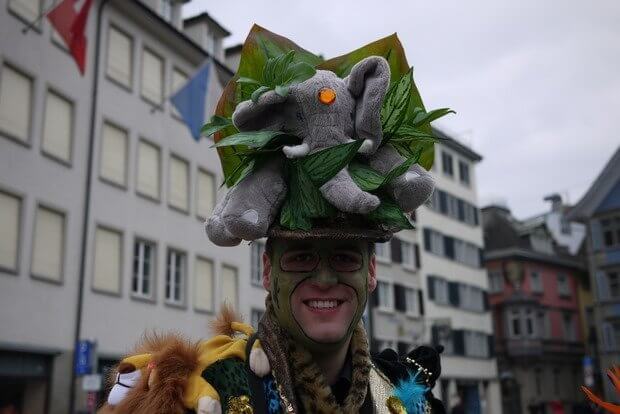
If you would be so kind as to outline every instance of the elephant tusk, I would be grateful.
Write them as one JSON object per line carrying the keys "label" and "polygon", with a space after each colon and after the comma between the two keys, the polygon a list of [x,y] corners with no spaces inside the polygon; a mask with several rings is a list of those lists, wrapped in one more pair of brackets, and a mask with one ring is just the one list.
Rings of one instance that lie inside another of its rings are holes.
{"label": "elephant tusk", "polygon": [[372,154],[375,150],[375,144],[373,140],[369,139],[365,139],[360,147],[358,151],[359,153],[368,155]]}
{"label": "elephant tusk", "polygon": [[288,158],[299,158],[304,156],[308,154],[310,150],[309,146],[306,142],[302,144],[293,146],[284,146],[282,150]]}

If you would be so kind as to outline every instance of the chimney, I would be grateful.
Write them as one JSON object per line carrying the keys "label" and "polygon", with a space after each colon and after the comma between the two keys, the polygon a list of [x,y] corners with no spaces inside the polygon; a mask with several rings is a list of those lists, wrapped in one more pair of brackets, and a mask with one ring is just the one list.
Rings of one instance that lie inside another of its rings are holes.
{"label": "chimney", "polygon": [[544,201],[552,202],[551,203],[551,211],[554,212],[560,212],[562,209],[562,198],[558,193],[554,193],[544,197]]}

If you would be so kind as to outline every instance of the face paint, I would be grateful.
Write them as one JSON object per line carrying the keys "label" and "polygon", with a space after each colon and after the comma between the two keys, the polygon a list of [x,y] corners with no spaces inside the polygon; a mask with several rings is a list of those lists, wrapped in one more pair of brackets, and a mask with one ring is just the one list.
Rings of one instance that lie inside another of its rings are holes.
{"label": "face paint", "polygon": [[[367,241],[350,241],[328,240],[305,241],[302,245],[295,245],[293,241],[275,240],[273,244],[273,251],[271,265],[271,284],[270,288],[276,316],[281,326],[289,332],[295,340],[312,352],[330,352],[338,348],[348,340],[363,314],[368,297],[369,257]],[[338,310],[334,311],[335,315],[332,319],[329,312],[313,314],[307,304],[313,302],[306,300],[313,297],[313,292],[318,292],[322,295],[347,299],[343,303],[339,301]],[[288,266],[280,266],[292,250],[311,253],[305,257],[301,255],[292,267],[297,269],[306,267],[305,271],[286,270]],[[339,251],[346,252],[355,252],[362,265],[347,268],[346,261],[337,261]],[[331,331],[331,339],[327,341],[318,338],[327,331]]]}

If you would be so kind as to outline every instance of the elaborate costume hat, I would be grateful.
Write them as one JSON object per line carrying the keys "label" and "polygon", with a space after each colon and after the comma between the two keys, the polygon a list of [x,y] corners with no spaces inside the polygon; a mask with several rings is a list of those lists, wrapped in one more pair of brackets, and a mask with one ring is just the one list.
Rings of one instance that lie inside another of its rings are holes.
{"label": "elaborate costume hat", "polygon": [[230,246],[268,236],[283,238],[351,238],[384,241],[390,238],[393,232],[412,227],[408,216],[431,195],[434,185],[433,180],[426,170],[433,164],[433,139],[430,122],[452,111],[446,108],[426,112],[402,47],[396,35],[389,36],[340,57],[325,60],[290,41],[255,25],[243,45],[238,71],[225,88],[217,106],[216,114],[202,130],[207,135],[214,135],[228,191],[206,223],[207,236],[217,245]]}

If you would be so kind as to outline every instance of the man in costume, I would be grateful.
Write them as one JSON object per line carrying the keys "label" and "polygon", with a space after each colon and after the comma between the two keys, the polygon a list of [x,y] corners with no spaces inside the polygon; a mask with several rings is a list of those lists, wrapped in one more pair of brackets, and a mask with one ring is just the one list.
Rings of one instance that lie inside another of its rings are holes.
{"label": "man in costume", "polygon": [[398,39],[392,35],[341,57],[327,61],[270,32],[255,25],[244,45],[238,72],[225,89],[212,120],[203,129],[206,135],[214,135],[229,190],[205,225],[210,241],[224,247],[268,237],[263,261],[263,285],[268,292],[265,312],[257,331],[239,321],[231,309],[225,308],[214,324],[215,337],[194,344],[174,335],[149,338],[119,364],[107,404],[101,411],[116,413],[356,413],[444,413],[443,405],[431,393],[440,372],[439,355],[442,349],[422,346],[403,356],[390,349],[371,356],[362,318],[370,295],[377,285],[374,243],[388,241],[394,232],[412,227],[408,215],[431,196],[434,181],[426,171],[432,163],[434,145],[429,123],[450,110],[425,111]]}

